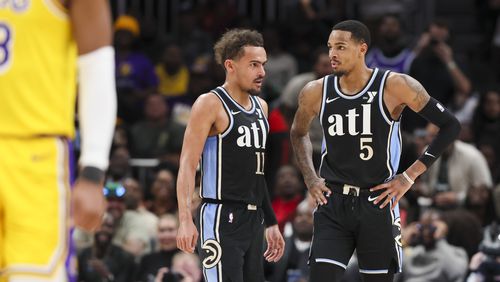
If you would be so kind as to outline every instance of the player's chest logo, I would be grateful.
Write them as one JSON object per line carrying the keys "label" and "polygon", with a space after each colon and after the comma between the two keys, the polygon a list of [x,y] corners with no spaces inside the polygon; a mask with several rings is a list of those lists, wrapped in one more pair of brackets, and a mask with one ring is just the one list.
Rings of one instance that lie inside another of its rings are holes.
{"label": "player's chest logo", "polygon": [[259,149],[264,149],[265,147],[267,136],[267,132],[264,121],[263,119],[259,119],[254,122],[250,123],[250,125],[241,125],[237,127],[237,132],[239,136],[236,142],[239,147],[246,147],[248,148],[253,147]]}
{"label": "player's chest logo", "polygon": [[[331,136],[342,136],[347,134],[352,136],[363,135],[372,135],[371,126],[371,104],[362,104],[362,109],[358,112],[359,108],[349,109],[345,115],[337,114],[333,114],[328,117],[328,134]],[[361,125],[358,129],[358,120],[361,120]],[[371,96],[370,98],[372,101],[373,99]]]}

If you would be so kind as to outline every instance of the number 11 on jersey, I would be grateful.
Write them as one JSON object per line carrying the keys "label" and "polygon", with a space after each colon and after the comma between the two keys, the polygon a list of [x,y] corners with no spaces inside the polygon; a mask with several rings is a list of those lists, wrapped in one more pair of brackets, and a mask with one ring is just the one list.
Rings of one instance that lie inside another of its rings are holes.
{"label": "number 11 on jersey", "polygon": [[256,174],[260,175],[264,175],[264,168],[265,156],[265,152],[255,152],[256,156]]}

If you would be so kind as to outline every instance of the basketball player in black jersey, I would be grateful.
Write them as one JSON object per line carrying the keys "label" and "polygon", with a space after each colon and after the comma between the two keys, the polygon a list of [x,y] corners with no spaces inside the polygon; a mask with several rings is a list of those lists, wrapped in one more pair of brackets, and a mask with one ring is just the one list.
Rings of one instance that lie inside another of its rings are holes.
{"label": "basketball player in black jersey", "polygon": [[[348,20],[334,26],[328,40],[329,55],[333,69],[333,74],[311,82],[304,87],[299,97],[299,105],[291,130],[292,143],[310,195],[319,204],[314,214],[314,234],[309,261],[311,269],[310,282],[327,281],[340,281],[351,256],[356,249],[361,274],[364,281],[392,281],[395,272],[401,272],[401,246],[400,223],[398,202],[410,188],[418,176],[423,173],[458,135],[460,126],[455,117],[437,101],[430,96],[418,81],[407,75],[369,68],[365,65],[365,57],[370,41],[370,34],[365,25],[358,21]],[[418,160],[402,173],[397,174],[402,144],[400,130],[401,113],[406,106],[441,128],[439,134]],[[311,121],[315,116],[319,116],[324,135],[324,142],[319,177],[315,172],[311,156],[312,151],[308,131]]]}
{"label": "basketball player in black jersey", "polygon": [[[265,152],[266,141],[269,128],[267,121],[268,104],[257,96],[260,92],[265,74],[264,65],[267,59],[261,35],[255,31],[234,29],[226,32],[214,47],[217,62],[225,68],[226,80],[222,86],[200,96],[194,104],[185,134],[180,163],[180,168],[177,182],[180,224],[177,239],[178,248],[186,252],[193,252],[196,244],[203,267],[204,278],[207,282],[220,281],[264,281],[263,264],[263,247],[264,229],[268,246],[264,256],[269,262],[275,262],[282,257],[284,249],[284,242],[271,206],[264,176]],[[201,181],[200,194],[202,201],[194,226],[191,213],[191,199],[193,195],[195,172],[199,162],[201,170]]]}

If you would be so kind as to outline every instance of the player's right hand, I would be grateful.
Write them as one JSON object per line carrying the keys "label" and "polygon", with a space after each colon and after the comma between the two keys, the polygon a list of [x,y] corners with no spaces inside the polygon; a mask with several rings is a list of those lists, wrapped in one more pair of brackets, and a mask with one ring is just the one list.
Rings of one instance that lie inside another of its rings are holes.
{"label": "player's right hand", "polygon": [[325,186],[325,180],[321,178],[317,178],[316,180],[309,185],[307,185],[308,187],[309,193],[314,201],[319,205],[323,205],[328,203],[326,197],[329,197],[331,193],[331,190]]}
{"label": "player's right hand", "polygon": [[73,217],[75,226],[89,232],[93,232],[100,226],[106,207],[106,201],[103,194],[102,185],[80,178],[78,178],[73,189],[72,198]]}
{"label": "player's right hand", "polygon": [[192,220],[187,220],[185,221],[181,221],[179,227],[176,240],[177,242],[177,247],[181,250],[187,253],[193,253],[195,249],[196,244],[198,237],[198,232]]}

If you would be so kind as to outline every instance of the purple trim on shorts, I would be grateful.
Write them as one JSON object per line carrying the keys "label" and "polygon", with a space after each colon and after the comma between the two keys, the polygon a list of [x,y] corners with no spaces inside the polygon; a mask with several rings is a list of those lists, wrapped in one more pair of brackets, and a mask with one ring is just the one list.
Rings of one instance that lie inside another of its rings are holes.
{"label": "purple trim on shorts", "polygon": [[72,188],[73,186],[75,181],[76,175],[76,163],[74,150],[74,146],[72,141],[70,140],[67,141],[68,146],[69,160],[69,164],[70,184]]}

